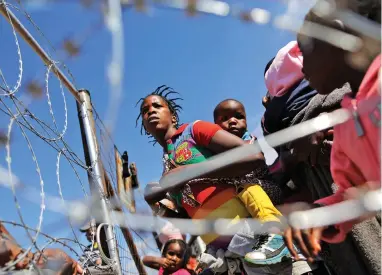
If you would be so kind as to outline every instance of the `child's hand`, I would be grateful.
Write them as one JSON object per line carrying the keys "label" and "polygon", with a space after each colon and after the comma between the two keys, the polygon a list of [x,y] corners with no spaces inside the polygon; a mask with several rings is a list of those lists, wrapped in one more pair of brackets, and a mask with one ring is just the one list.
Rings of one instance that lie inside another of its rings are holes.
{"label": "child's hand", "polygon": [[[324,227],[307,229],[308,230],[303,230],[292,228],[291,226],[287,225],[286,229],[284,229],[284,241],[291,254],[295,259],[299,259],[298,254],[296,250],[294,245],[299,247],[303,255],[307,258],[309,262],[313,262],[316,257],[321,250],[320,241],[322,233],[325,229]],[[316,206],[304,203],[293,203],[295,204],[282,205],[279,209],[285,217],[290,214],[294,211],[302,211],[311,209]]]}
{"label": "child's hand", "polygon": [[47,249],[40,253],[35,253],[36,261],[36,265],[41,268],[45,268],[52,269],[58,272],[58,274],[70,274],[74,275],[83,273],[82,267],[74,260],[66,254],[66,253],[59,249]]}
{"label": "child's hand", "polygon": [[171,259],[163,258],[161,258],[160,262],[160,266],[164,269],[166,269],[174,265],[175,265],[175,261]]}

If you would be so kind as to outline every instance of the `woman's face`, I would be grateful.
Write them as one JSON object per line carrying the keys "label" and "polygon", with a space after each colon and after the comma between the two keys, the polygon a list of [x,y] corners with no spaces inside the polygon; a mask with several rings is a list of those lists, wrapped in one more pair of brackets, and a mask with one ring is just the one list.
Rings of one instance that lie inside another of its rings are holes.
{"label": "woman's face", "polygon": [[175,121],[175,117],[172,115],[170,110],[166,102],[162,97],[156,95],[153,95],[146,97],[141,106],[141,112],[143,123],[145,130],[151,134],[151,135],[155,136],[155,134],[160,132],[164,132],[174,125]]}
{"label": "woman's face", "polygon": [[347,82],[344,78],[343,68],[345,58],[344,56],[345,52],[324,42],[311,38],[306,37],[302,35],[299,35],[298,40],[299,47],[303,56],[303,72],[311,87],[315,89],[320,94],[329,94],[334,90],[343,86]]}
{"label": "woman's face", "polygon": [[177,243],[172,243],[168,246],[166,254],[164,255],[165,257],[166,258],[173,261],[174,263],[173,265],[168,268],[168,270],[171,274],[172,273],[182,268],[183,266],[184,260],[184,256],[185,252],[181,246]]}

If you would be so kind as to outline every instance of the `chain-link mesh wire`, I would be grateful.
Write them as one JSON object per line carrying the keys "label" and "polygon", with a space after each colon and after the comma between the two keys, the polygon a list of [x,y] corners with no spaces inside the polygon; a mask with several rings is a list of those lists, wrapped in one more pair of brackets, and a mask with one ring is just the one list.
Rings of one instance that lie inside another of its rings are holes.
{"label": "chain-link mesh wire", "polygon": [[[72,74],[61,60],[63,59],[26,10],[22,1],[7,1],[1,0],[0,5],[16,14],[24,24],[28,24],[31,34],[50,56],[50,64],[37,66],[35,61],[30,67],[23,56],[33,56],[33,52],[19,36],[9,15],[5,13],[4,17],[10,22],[1,19],[5,39],[1,43],[10,43],[9,48],[14,51],[1,51],[0,60],[6,60],[0,65],[0,105],[2,129],[0,142],[4,148],[6,158],[0,163],[0,184],[6,188],[4,195],[3,206],[15,206],[15,210],[2,213],[3,224],[8,225],[12,235],[23,236],[18,242],[24,249],[20,255],[0,270],[11,270],[31,252],[42,252],[49,247],[59,247],[72,257],[77,259],[83,252],[87,245],[78,229],[78,216],[82,222],[88,218],[83,215],[71,213],[74,208],[82,206],[86,211],[93,206],[87,182],[87,173],[91,167],[86,166],[83,156],[82,145],[79,138],[81,134],[75,121],[77,113],[72,100],[67,100],[67,87],[63,86],[62,79],[53,76],[52,70],[58,66],[76,83]],[[198,12],[210,13],[219,16],[234,16],[242,20],[259,24],[272,23],[278,27],[294,31],[298,29],[290,13],[274,19],[268,11],[255,8],[249,11],[233,11],[228,3],[217,1],[201,1],[197,4],[193,1],[158,1],[154,4],[166,8],[185,9],[191,14]],[[118,211],[113,221],[121,226],[129,228],[141,256],[159,251],[149,242],[154,243],[150,234],[142,235],[135,230],[154,231],[161,227],[161,222],[154,217]],[[100,156],[105,174],[116,191],[116,170],[113,152],[114,143],[111,137],[116,114],[112,112],[110,121],[104,124],[93,106]],[[308,122],[267,138],[269,145],[275,146],[342,122],[350,117],[347,113],[340,111]],[[119,91],[123,64],[114,63],[124,54],[120,52],[123,40],[121,36],[120,11],[115,4],[103,7],[109,18],[109,27],[115,37],[114,58],[111,63],[110,85]],[[312,23],[302,30],[305,34],[325,41],[350,51],[357,49],[363,41],[359,38],[345,33]],[[259,147],[252,150],[240,149],[217,157],[204,165],[203,170],[198,167],[173,175],[165,181],[169,187],[188,178],[192,178],[244,157],[248,153],[255,152]],[[233,234],[235,230],[226,230],[225,221],[204,221],[196,222],[175,219],[170,220],[184,232],[196,235],[208,232],[216,232],[222,234]],[[114,232],[123,273],[137,273],[132,256],[119,226],[114,226]],[[380,41],[380,37],[374,25],[367,25],[348,10],[339,11],[345,23],[350,24],[366,37]],[[358,206],[349,219],[359,216],[366,210],[375,211],[380,209],[380,193],[370,193],[367,201],[353,201],[353,206]],[[316,220],[329,224],[338,221],[348,206],[318,210],[310,214],[326,218]],[[72,41],[66,41],[65,48],[70,55],[75,55],[80,47]],[[66,214],[67,218],[45,217],[47,208],[51,211]],[[111,94],[110,99],[113,112],[119,109],[112,104],[118,104],[119,96]],[[13,75],[5,75],[1,66],[6,66],[8,71],[14,71]],[[61,100],[51,96],[51,91],[61,93]],[[91,27],[89,33],[101,26],[100,22]],[[23,173],[14,173],[15,167],[22,167]],[[36,152],[36,146],[44,148],[43,152]],[[327,12],[328,6],[322,6],[321,12]],[[46,234],[42,232],[42,228],[52,233]],[[122,7],[130,6],[122,1]],[[61,173],[65,166],[65,178]],[[328,213],[332,213],[332,218],[328,219]],[[67,185],[69,181],[77,184]],[[89,245],[95,244],[93,239]]]}

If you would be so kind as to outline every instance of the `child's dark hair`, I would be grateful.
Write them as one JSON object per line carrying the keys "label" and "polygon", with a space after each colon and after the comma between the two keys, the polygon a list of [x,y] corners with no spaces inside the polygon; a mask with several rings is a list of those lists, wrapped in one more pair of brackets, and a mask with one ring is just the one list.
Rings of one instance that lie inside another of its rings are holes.
{"label": "child's dark hair", "polygon": [[245,108],[242,102],[239,101],[235,99],[229,98],[230,99],[226,99],[222,101],[218,104],[217,105],[214,110],[213,112],[213,116],[215,121],[217,120],[218,114],[219,109],[222,104],[230,101],[233,101],[241,105],[242,105],[243,109],[245,109]]}
{"label": "child's dark hair", "polygon": [[[141,110],[143,102],[146,98],[153,95],[161,97],[166,103],[172,115],[175,116],[176,120],[175,128],[179,128],[179,114],[178,114],[182,109],[183,108],[179,105],[177,103],[178,100],[183,100],[183,99],[179,97],[175,98],[169,98],[170,95],[178,94],[179,96],[179,93],[172,89],[172,88],[165,85],[163,85],[158,87],[155,91],[142,98],[141,98],[137,101],[136,106],[141,102],[139,114],[136,120],[136,128],[138,125],[139,120],[142,116]],[[141,127],[140,131],[142,135],[144,130],[145,130],[144,134],[152,138],[151,134],[147,132],[144,128],[143,121],[141,121]]]}
{"label": "child's dark hair", "polygon": [[184,251],[183,262],[182,268],[186,268],[186,266],[189,260],[190,256],[191,255],[190,250],[187,245],[186,242],[180,239],[173,239],[166,242],[162,250],[162,255],[163,257],[166,255],[168,247],[172,244],[178,244],[182,249]]}

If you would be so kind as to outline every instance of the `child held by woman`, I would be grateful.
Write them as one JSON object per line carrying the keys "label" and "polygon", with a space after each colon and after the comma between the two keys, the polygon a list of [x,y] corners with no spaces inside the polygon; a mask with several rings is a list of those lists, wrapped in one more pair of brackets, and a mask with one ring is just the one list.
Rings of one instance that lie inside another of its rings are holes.
{"label": "child held by woman", "polygon": [[[269,174],[263,155],[259,153],[237,163],[185,183],[180,191],[170,193],[179,206],[183,207],[192,219],[201,219],[230,218],[234,220],[240,218],[246,218],[251,215],[257,218],[261,217],[267,229],[278,227],[280,214],[274,206],[267,195],[261,188],[259,179]],[[170,94],[177,93],[168,87],[162,86],[141,100],[140,113],[137,120],[142,116],[142,131],[151,136],[163,147],[166,161],[167,159],[165,172],[171,172],[181,169],[187,165],[203,162],[215,155],[245,144],[243,139],[224,130],[216,124],[203,121],[198,121],[188,124],[179,125],[178,112],[181,108],[174,99],[168,99]],[[281,262],[284,257],[291,257],[282,240],[281,236],[272,234],[265,234],[262,241],[246,259],[255,264],[272,264]],[[230,238],[213,234],[201,236],[205,243],[218,249],[229,246]],[[162,199],[164,193],[154,197],[145,197],[149,204]],[[261,192],[260,200],[254,200],[252,191]],[[266,204],[262,203],[266,199]]]}

